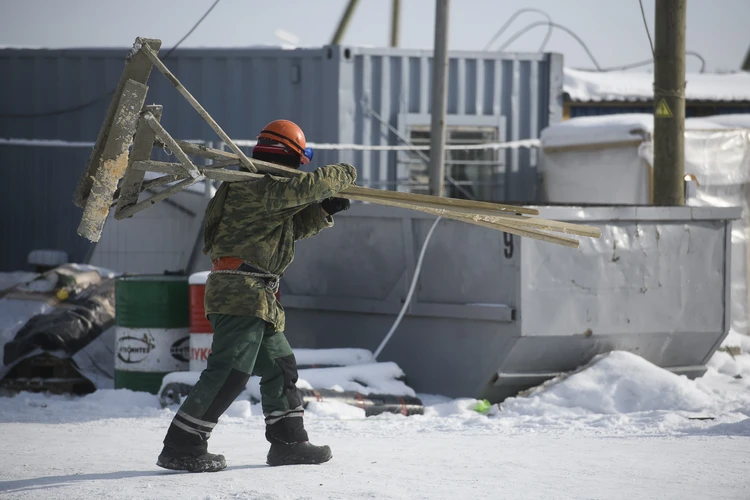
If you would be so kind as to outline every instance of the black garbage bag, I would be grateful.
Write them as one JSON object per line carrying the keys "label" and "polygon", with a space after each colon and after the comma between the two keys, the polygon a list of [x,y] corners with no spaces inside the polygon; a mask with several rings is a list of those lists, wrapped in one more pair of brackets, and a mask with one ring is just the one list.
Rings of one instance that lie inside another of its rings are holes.
{"label": "black garbage bag", "polygon": [[64,355],[71,356],[87,345],[104,331],[113,326],[115,319],[115,306],[114,279],[105,279],[97,286],[92,286],[65,302],[64,306],[60,306],[51,312],[32,317],[17,333],[13,340],[4,345],[3,364],[9,366],[37,350],[60,353]]}

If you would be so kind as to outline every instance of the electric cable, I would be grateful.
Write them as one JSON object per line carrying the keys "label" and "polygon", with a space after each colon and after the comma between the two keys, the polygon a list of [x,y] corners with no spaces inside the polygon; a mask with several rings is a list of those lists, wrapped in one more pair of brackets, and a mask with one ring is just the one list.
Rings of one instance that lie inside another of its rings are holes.
{"label": "electric cable", "polygon": [[411,301],[420,273],[426,249],[434,231],[442,217],[438,216],[435,220],[429,230],[422,245],[408,293],[401,309],[395,321],[387,334],[374,353],[374,359],[377,359],[380,354],[387,344],[397,329]]}
{"label": "electric cable", "polygon": [[642,0],[638,0],[639,2],[641,12],[645,30],[647,34],[649,41],[652,53],[652,55],[655,55],[655,50],[653,42],[651,36],[649,28],[647,22],[644,8]]}
{"label": "electric cable", "polygon": [[552,20],[551,16],[546,12],[540,9],[532,8],[523,8],[518,10],[517,10],[495,34],[486,45],[483,50],[489,50],[493,43],[504,33],[514,20],[524,13],[529,12],[537,13],[543,15],[549,23],[547,32],[538,52],[542,52],[546,46],[547,43],[552,34],[553,28],[551,24]]}
{"label": "electric cable", "polygon": [[[564,31],[574,38],[584,50],[594,65],[597,72],[605,72],[629,69],[653,64],[653,59],[645,61],[641,61],[624,65],[611,67],[602,67],[596,59],[586,43],[573,31],[565,26],[552,22],[550,26]],[[521,29],[513,35],[502,45],[496,51],[501,52],[523,35],[537,27],[549,24],[543,21],[539,21],[530,24]],[[694,51],[686,51],[686,55],[690,55],[699,59],[701,63],[700,73],[705,73],[706,61],[701,55]]]}
{"label": "electric cable", "polygon": [[[13,119],[22,118],[36,118],[57,116],[74,112],[87,108],[112,95],[116,89],[111,90],[91,100],[71,107],[53,111],[34,113],[24,113],[0,114],[0,118],[9,118]],[[188,38],[205,19],[221,0],[215,0],[211,6],[184,36],[167,52],[165,56],[160,59],[166,60],[180,45],[184,40]]]}

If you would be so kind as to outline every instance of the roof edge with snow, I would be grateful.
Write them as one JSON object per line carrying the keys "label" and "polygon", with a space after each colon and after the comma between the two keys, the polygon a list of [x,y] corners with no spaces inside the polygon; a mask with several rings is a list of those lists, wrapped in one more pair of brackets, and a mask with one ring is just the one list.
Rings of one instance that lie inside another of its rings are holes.
{"label": "roof edge with snow", "polygon": [[[650,73],[621,72],[595,72],[564,68],[563,90],[571,101],[580,102],[647,102],[653,100],[653,81],[654,75]],[[686,100],[691,101],[722,102],[750,102],[750,72],[739,71],[725,74],[710,74],[702,73],[686,75]]]}

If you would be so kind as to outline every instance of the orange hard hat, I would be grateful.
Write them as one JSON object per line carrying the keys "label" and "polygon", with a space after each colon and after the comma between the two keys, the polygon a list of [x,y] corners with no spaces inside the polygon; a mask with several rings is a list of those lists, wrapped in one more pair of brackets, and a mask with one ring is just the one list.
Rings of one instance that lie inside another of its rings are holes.
{"label": "orange hard hat", "polygon": [[301,163],[305,164],[309,163],[310,159],[306,153],[306,141],[305,136],[301,128],[293,122],[286,120],[274,120],[265,126],[257,137],[258,139],[263,138],[279,142],[288,147],[300,156]]}

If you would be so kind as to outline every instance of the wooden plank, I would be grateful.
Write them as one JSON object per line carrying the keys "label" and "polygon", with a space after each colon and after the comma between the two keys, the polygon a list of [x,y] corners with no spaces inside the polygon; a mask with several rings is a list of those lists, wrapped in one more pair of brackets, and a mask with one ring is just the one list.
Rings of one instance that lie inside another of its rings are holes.
{"label": "wooden plank", "polygon": [[[499,231],[505,232],[564,246],[571,248],[577,248],[579,244],[578,240],[545,233],[537,229],[527,228],[515,225],[494,223],[474,219],[449,210],[438,210],[431,208],[411,205],[397,201],[384,199],[371,202],[388,206],[404,208],[420,211],[425,213],[480,226]],[[354,195],[350,199],[362,201],[371,201],[365,196]]]}
{"label": "wooden plank", "polygon": [[[545,219],[538,217],[522,216],[490,210],[475,208],[471,209],[459,207],[448,207],[442,204],[413,201],[398,200],[403,203],[413,207],[421,206],[441,210],[449,210],[465,216],[488,222],[505,224],[536,227],[538,229],[597,238],[601,237],[601,230],[596,227]],[[386,196],[381,196],[382,190],[373,190],[376,192],[370,192],[365,196],[370,202],[379,198],[390,199]]]}
{"label": "wooden plank", "polygon": [[128,150],[137,126],[139,115],[149,87],[129,79],[124,85],[118,107],[112,121],[112,126],[105,145],[102,151],[102,163],[91,183],[91,188],[86,199],[83,215],[78,228],[78,234],[94,242],[98,241],[109,212],[118,183],[124,175],[128,165]]}
{"label": "wooden plank", "polygon": [[[146,122],[142,114],[138,122],[133,147],[131,151],[129,162],[131,167],[127,169],[120,186],[120,192],[115,213],[115,219],[121,219],[120,215],[123,209],[127,206],[137,204],[145,174],[144,171],[132,168],[133,163],[143,160],[150,159],[154,141],[155,135],[153,131]],[[149,113],[154,116],[157,120],[161,118],[162,112],[162,107],[156,105],[144,106],[144,111]]]}
{"label": "wooden plank", "polygon": [[233,159],[227,159],[229,160],[215,161],[214,163],[201,167],[204,169],[213,169],[222,168],[239,165],[239,160]]}
{"label": "wooden plank", "polygon": [[396,201],[432,203],[451,208],[483,209],[501,212],[536,215],[540,212],[536,209],[518,206],[479,201],[459,199],[412,193],[408,193],[385,190],[378,190],[356,186],[352,186],[341,192],[344,195],[366,195],[394,200]]}
{"label": "wooden plank", "polygon": [[237,182],[257,180],[266,176],[262,174],[222,169],[206,169],[202,171],[207,178],[227,182]]}
{"label": "wooden plank", "polygon": [[[539,215],[539,210],[526,207],[471,200],[467,200],[385,190],[378,190],[356,186],[352,186],[343,191],[341,195],[367,195],[378,196],[401,201],[417,201],[461,208],[490,210],[496,213],[502,212],[532,215]],[[225,159],[238,158],[232,153],[179,141],[180,146],[188,153],[214,159]],[[289,176],[297,176],[301,174],[300,170],[276,164],[255,159],[249,160],[256,166],[258,171],[273,174]]]}
{"label": "wooden plank", "polygon": [[239,158],[243,166],[254,172],[255,168],[250,161],[218,124],[210,115],[171,72],[158,57],[155,51],[151,50],[149,46],[144,46],[141,50],[164,75],[175,87],[179,93],[183,96],[198,113]]}
{"label": "wooden plank", "polygon": [[[144,192],[150,189],[171,183],[185,178],[184,175],[176,176],[178,175],[165,175],[167,176],[160,177],[153,179],[144,181],[141,186],[141,192]],[[115,207],[119,198],[120,190],[118,189],[115,193],[114,197],[115,201],[110,208]],[[115,218],[117,219],[117,214],[115,214]]]}
{"label": "wooden plank", "polygon": [[96,142],[77,187],[73,200],[74,204],[83,208],[91,190],[93,179],[97,174],[102,162],[103,149],[108,140],[113,123],[115,114],[120,102],[122,92],[127,81],[132,80],[145,85],[150,75],[153,65],[149,59],[140,49],[144,45],[158,52],[161,46],[161,41],[156,39],[136,38],[134,46],[127,58],[126,64],[115,91],[103,123],[100,129]]}
{"label": "wooden plank", "polygon": [[177,142],[185,153],[214,160],[228,160],[232,159],[239,162],[239,158],[236,154],[229,152],[207,147],[203,145],[188,142],[179,140]]}
{"label": "wooden plank", "polygon": [[147,113],[142,116],[155,134],[172,152],[177,158],[183,166],[186,173],[191,177],[195,179],[202,180],[202,175],[198,169],[178,144],[164,128],[155,117]]}
{"label": "wooden plank", "polygon": [[[388,206],[395,206],[424,212],[482,226],[570,247],[575,247],[579,244],[577,240],[548,234],[545,230],[554,232],[599,238],[602,234],[599,228],[533,217],[521,216],[497,210],[497,206],[513,209],[524,208],[490,203],[446,198],[363,188],[353,186],[339,193],[353,200],[365,201]],[[235,171],[216,168],[198,167],[202,174],[208,178],[229,182],[247,181],[262,178],[262,174]],[[158,162],[138,162],[135,168],[143,168],[164,173],[177,173],[177,164]],[[286,175],[300,175],[298,170],[252,159],[263,171],[269,165],[277,172]],[[215,150],[203,147],[192,148],[188,145],[187,151],[199,150],[206,155],[213,155]],[[492,207],[492,209],[482,208],[465,208],[461,204],[467,204],[473,207]]]}
{"label": "wooden plank", "polygon": [[130,217],[136,213],[141,211],[185,189],[202,180],[201,178],[186,177],[176,184],[153,196],[133,205],[127,207],[122,210],[120,218],[125,218]]}
{"label": "wooden plank", "polygon": [[156,161],[152,160],[142,160],[134,162],[130,165],[130,169],[136,170],[144,173],[148,171],[173,175],[183,177],[188,176],[184,167],[181,163]]}
{"label": "wooden plank", "polygon": [[[418,210],[422,208],[432,209],[430,213],[438,215],[449,212],[464,219],[471,219],[475,221],[493,224],[501,224],[505,226],[550,231],[566,234],[572,234],[597,238],[601,237],[600,228],[533,217],[520,216],[495,210],[462,208],[439,203],[446,198],[427,196],[432,202],[417,201],[403,197],[394,200],[390,195],[392,191],[376,190],[366,188],[352,189],[357,187],[351,187],[340,193],[351,199],[381,204],[389,206],[397,206],[387,202],[397,201],[400,207]],[[202,173],[209,178],[229,182],[252,180],[262,178],[262,174],[254,174],[218,169],[211,169],[204,167],[199,167]],[[177,164],[173,164],[161,162],[138,162],[135,168],[143,168],[164,173],[178,173]],[[286,167],[280,167],[280,171],[291,170]]]}

